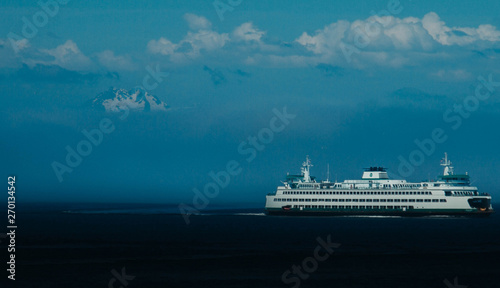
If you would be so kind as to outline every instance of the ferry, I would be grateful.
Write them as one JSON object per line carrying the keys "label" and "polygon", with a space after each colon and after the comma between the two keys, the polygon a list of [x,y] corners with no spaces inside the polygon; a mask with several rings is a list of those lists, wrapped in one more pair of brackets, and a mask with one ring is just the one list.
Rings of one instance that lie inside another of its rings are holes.
{"label": "ferry", "polygon": [[360,180],[344,180],[344,182],[318,181],[310,174],[311,163],[308,156],[302,166],[300,175],[287,175],[282,186],[278,186],[276,191],[267,195],[265,208],[267,215],[302,215],[307,216],[346,215],[376,215],[399,216],[452,215],[487,216],[494,212],[491,203],[491,196],[487,193],[480,193],[476,187],[471,186],[469,174],[454,174],[454,168],[446,152],[441,164],[444,168],[444,172],[436,181],[418,182],[408,182],[404,180],[393,180],[389,178],[386,167],[370,167],[365,169]]}

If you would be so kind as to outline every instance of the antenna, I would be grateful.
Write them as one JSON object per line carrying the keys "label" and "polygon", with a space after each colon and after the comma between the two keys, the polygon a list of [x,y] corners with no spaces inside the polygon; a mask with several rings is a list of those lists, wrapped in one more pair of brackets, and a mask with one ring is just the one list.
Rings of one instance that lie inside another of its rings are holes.
{"label": "antenna", "polygon": [[451,161],[449,161],[447,157],[447,153],[445,151],[445,156],[441,161],[441,166],[444,166],[444,172],[443,174],[444,176],[449,175],[453,175],[453,168]]}
{"label": "antenna", "polygon": [[329,162],[327,165],[327,177],[326,181],[329,182],[329,175],[330,177],[329,168]]}

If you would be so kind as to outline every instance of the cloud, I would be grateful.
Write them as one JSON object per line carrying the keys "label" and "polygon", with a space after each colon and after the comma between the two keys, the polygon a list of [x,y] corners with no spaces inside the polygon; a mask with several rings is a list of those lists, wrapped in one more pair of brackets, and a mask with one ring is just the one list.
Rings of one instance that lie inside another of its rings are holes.
{"label": "cloud", "polygon": [[60,45],[53,49],[41,49],[26,55],[23,55],[23,63],[24,63],[32,67],[35,65],[40,64],[51,66],[56,65],[70,71],[77,71],[81,72],[86,71],[93,71],[97,68],[90,58],[83,54],[72,40],[67,40],[64,44]]}
{"label": "cloud", "polygon": [[201,52],[205,51],[209,52],[218,50],[225,46],[229,39],[228,33],[217,33],[211,29],[211,23],[206,18],[194,15],[195,14],[186,14],[184,17],[192,31],[188,31],[182,40],[177,43],[174,43],[167,39],[162,37],[157,40],[149,40],[147,47],[148,51],[153,54],[158,54],[170,56],[172,61],[180,61],[188,59],[192,59],[200,56]]}
{"label": "cloud", "polygon": [[149,41],[147,47],[149,51],[150,52],[154,54],[170,55],[175,53],[175,52],[177,45],[172,43],[172,42],[165,38],[162,37],[158,40],[153,40]]}
{"label": "cloud", "polygon": [[97,54],[97,57],[100,64],[110,70],[111,70],[117,71],[115,70],[123,71],[121,70],[131,71],[135,69],[136,68],[131,59],[130,56],[119,56],[115,55],[113,51],[109,50],[106,50],[102,52]]}
{"label": "cloud", "polygon": [[210,21],[209,21],[204,17],[188,13],[184,15],[184,19],[188,22],[189,28],[192,30],[210,30],[212,25]]}
{"label": "cloud", "polygon": [[[294,41],[310,52],[308,61],[314,65],[321,63],[344,66],[350,65],[359,68],[364,68],[371,65],[397,67],[408,65],[421,65],[427,61],[434,61],[438,58],[443,59],[452,59],[457,57],[465,51],[474,50],[490,49],[499,46],[500,34],[496,27],[489,24],[480,25],[476,28],[468,27],[448,27],[435,12],[430,12],[421,19],[414,17],[399,18],[391,16],[372,16],[364,20],[358,20],[351,22],[340,20],[330,24],[312,34],[305,32]],[[449,46],[460,47],[453,50]],[[466,75],[457,74],[462,78]]]}
{"label": "cloud", "polygon": [[233,63],[258,66],[293,67],[316,66],[322,64],[334,67],[352,67],[358,69],[373,67],[399,68],[405,66],[424,66],[437,61],[448,62],[469,56],[471,51],[482,51],[500,47],[500,33],[494,25],[482,24],[476,27],[449,27],[435,12],[429,12],[421,18],[414,17],[374,16],[353,21],[339,20],[313,32],[302,32],[291,44],[269,37],[266,32],[258,28],[251,22],[246,22],[235,27],[231,33],[221,33],[213,30],[212,25],[206,18],[192,14],[183,15],[190,28],[179,42],[174,42],[165,37],[149,41],[147,48],[150,54],[166,56],[167,61],[182,63],[199,59],[218,59],[222,56]]}
{"label": "cloud", "polygon": [[253,26],[252,22],[246,22],[236,28],[235,29],[232,34],[232,39],[233,39],[237,41],[255,41],[260,42],[262,37],[266,33],[263,31],[259,30]]}

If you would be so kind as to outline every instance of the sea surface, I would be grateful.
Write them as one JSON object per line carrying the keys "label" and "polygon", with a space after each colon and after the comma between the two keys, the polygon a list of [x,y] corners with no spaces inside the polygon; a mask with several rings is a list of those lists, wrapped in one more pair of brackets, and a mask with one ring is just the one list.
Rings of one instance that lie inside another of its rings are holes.
{"label": "sea surface", "polygon": [[[7,276],[6,269],[0,287],[181,287],[389,287],[449,288],[500,287],[500,218],[498,213],[486,218],[446,217],[422,217],[418,218],[361,216],[339,217],[298,217],[266,216],[262,208],[249,208],[226,205],[203,210],[200,215],[191,215],[187,224],[175,205],[119,204],[33,204],[21,204],[17,207],[16,264],[16,281],[3,281]],[[2,239],[2,259],[6,259],[5,239]],[[500,205],[494,205],[495,210],[500,211]]]}

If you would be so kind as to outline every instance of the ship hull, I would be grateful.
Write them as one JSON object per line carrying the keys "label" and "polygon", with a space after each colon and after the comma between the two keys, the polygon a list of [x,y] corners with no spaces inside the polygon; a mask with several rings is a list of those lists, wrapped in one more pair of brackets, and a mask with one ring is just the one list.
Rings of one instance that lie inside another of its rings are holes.
{"label": "ship hull", "polygon": [[377,211],[359,210],[330,210],[326,211],[312,210],[306,210],[292,209],[288,210],[278,209],[266,209],[267,215],[290,216],[396,216],[411,217],[434,216],[457,216],[480,217],[488,217],[494,212],[493,210],[481,211],[472,211],[465,209],[445,209],[441,210],[437,209],[426,209],[406,211],[398,210],[381,210]]}

